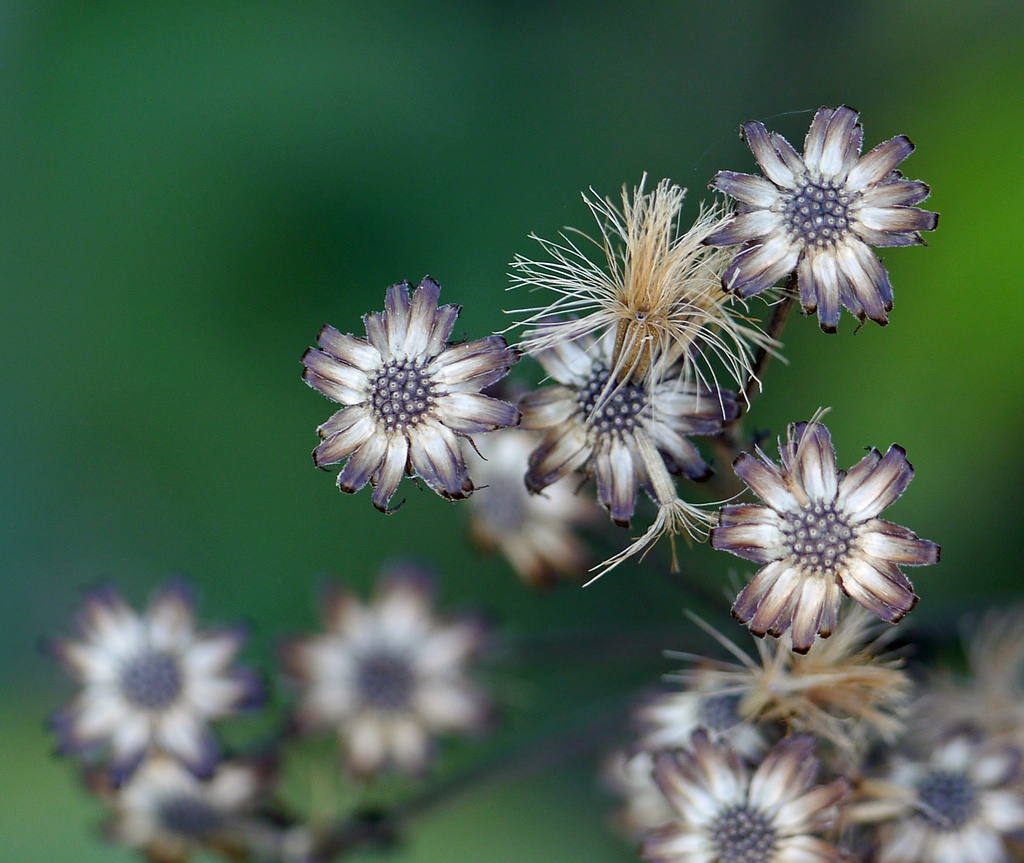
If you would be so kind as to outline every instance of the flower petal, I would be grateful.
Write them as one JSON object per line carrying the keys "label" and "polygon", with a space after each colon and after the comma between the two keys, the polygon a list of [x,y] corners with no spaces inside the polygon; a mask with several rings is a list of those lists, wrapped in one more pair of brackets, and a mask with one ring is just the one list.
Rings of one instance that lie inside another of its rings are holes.
{"label": "flower petal", "polygon": [[783,228],[782,216],[767,209],[757,209],[750,212],[734,215],[702,241],[707,245],[722,246],[728,246],[759,239],[770,233],[777,228]]}
{"label": "flower petal", "polygon": [[382,362],[380,352],[365,340],[348,334],[343,334],[333,327],[326,325],[321,328],[316,341],[327,354],[364,372],[368,372],[379,368]]}
{"label": "flower petal", "polygon": [[[763,209],[769,209],[780,197],[779,189],[768,180],[760,176],[724,171],[719,171],[711,181],[710,187],[754,208]],[[711,237],[707,237],[703,242],[710,245],[717,244]]]}
{"label": "flower petal", "polygon": [[746,453],[741,453],[733,463],[735,472],[761,500],[777,512],[797,511],[800,507],[790,488],[789,483],[774,464],[769,461],[756,458]]}
{"label": "flower petal", "polygon": [[750,297],[771,287],[780,279],[795,269],[800,258],[801,244],[791,242],[787,235],[780,231],[766,237],[762,244],[749,247],[739,253],[723,274],[722,279],[723,288],[743,298]]}
{"label": "flower petal", "polygon": [[449,347],[442,351],[427,368],[426,372],[439,384],[451,391],[475,392],[497,382],[519,358],[518,352],[509,346],[502,336],[494,335],[480,340]]}
{"label": "flower petal", "polygon": [[519,410],[506,402],[477,393],[454,392],[437,398],[435,405],[435,415],[440,422],[462,435],[493,431],[499,428],[514,426],[518,424],[520,417]]}
{"label": "flower petal", "polygon": [[334,464],[349,456],[367,442],[377,431],[377,425],[362,407],[356,407],[337,412],[329,423],[340,417],[342,418],[331,427],[340,429],[328,437],[313,450],[313,461],[319,467]]}
{"label": "flower petal", "polygon": [[899,565],[929,565],[939,562],[940,550],[938,544],[918,538],[912,531],[893,523],[875,518],[863,524],[866,531],[860,537],[860,545],[866,553]]}
{"label": "flower petal", "polygon": [[437,422],[427,421],[417,425],[409,431],[410,459],[413,468],[429,487],[442,497],[454,500],[467,498],[472,494],[473,484],[469,477],[458,441],[453,432]]}
{"label": "flower petal", "polygon": [[855,521],[865,521],[876,516],[898,499],[912,480],[914,472],[912,465],[906,460],[906,451],[894,443],[881,459],[877,461],[877,452],[864,457],[872,468],[868,471],[857,471],[858,465],[841,481],[836,503]]}
{"label": "flower petal", "polygon": [[[337,485],[340,490],[346,493],[354,493],[363,487],[378,469],[383,459],[388,446],[388,437],[381,429],[374,430],[370,435],[350,457],[337,478]],[[327,440],[318,450],[331,442]]]}
{"label": "flower petal", "polygon": [[914,606],[919,598],[913,593],[909,582],[894,565],[875,558],[867,559],[863,555],[852,559],[841,576],[842,587],[849,596],[880,618],[890,623],[898,623]]}
{"label": "flower petal", "polygon": [[741,135],[749,146],[755,159],[766,175],[771,181],[781,188],[793,188],[795,184],[795,177],[793,172],[782,159],[772,143],[765,126],[758,122],[749,122],[741,125]]}
{"label": "flower petal", "polygon": [[594,459],[598,490],[598,501],[609,510],[612,520],[623,527],[628,525],[635,509],[637,490],[637,474],[632,454],[620,437],[616,435],[602,451],[597,452]]}
{"label": "flower petal", "polygon": [[551,484],[584,465],[592,451],[586,432],[582,426],[569,423],[551,430],[531,454],[529,460],[529,467],[525,477],[526,486],[533,493],[538,493]]}
{"label": "flower petal", "polygon": [[374,484],[372,503],[380,511],[387,513],[389,501],[396,491],[403,474],[408,468],[409,442],[404,434],[397,434],[390,437],[384,459],[375,475],[372,479]]}
{"label": "flower petal", "polygon": [[862,157],[851,170],[846,183],[847,189],[851,191],[861,191],[882,180],[913,152],[914,146],[907,136],[901,135],[880,144]]}

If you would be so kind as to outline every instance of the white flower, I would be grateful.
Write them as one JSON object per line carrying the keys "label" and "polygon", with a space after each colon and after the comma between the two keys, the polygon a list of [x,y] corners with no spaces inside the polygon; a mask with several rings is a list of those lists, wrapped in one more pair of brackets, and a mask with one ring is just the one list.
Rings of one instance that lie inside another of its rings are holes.
{"label": "white flower", "polygon": [[875,448],[848,472],[838,472],[830,436],[826,427],[814,421],[789,426],[787,441],[779,444],[781,465],[777,466],[761,452],[760,459],[744,453],[733,463],[737,475],[768,505],[730,505],[721,510],[720,526],[711,531],[711,546],[764,565],[733,603],[733,614],[757,635],[780,635],[792,626],[793,650],[805,654],[818,634],[827,638],[836,626],[843,592],[884,620],[894,624],[912,609],[918,599],[899,565],[929,565],[939,560],[939,546],[921,539],[907,529],[876,517],[901,496],[914,475],[903,448],[893,444],[883,457]]}
{"label": "white flower", "polygon": [[893,770],[888,781],[903,794],[893,794],[895,819],[880,826],[878,863],[1003,863],[1008,859],[1003,836],[1024,830],[1024,800],[1017,784],[1021,755],[1016,749],[986,747],[966,737],[956,737],[939,746],[926,761],[900,761]]}
{"label": "white flower", "polygon": [[738,214],[703,241],[712,246],[743,245],[721,279],[725,288],[744,298],[757,294],[796,270],[801,303],[805,313],[817,312],[822,330],[836,331],[842,305],[862,321],[867,317],[885,325],[894,300],[887,272],[870,248],[924,243],[919,233],[936,229],[938,215],[915,207],[931,192],[926,183],[904,180],[896,168],[915,148],[906,136],[897,136],[860,157],[863,135],[857,112],[847,107],[818,109],[808,132],[802,157],[781,135],[769,133],[761,123],[749,122],[740,128],[765,177],[719,171],[710,186],[738,200]]}
{"label": "white flower", "polygon": [[113,837],[129,846],[145,850],[151,859],[163,861],[183,861],[200,848],[216,848],[223,851],[231,849],[236,853],[242,850],[244,827],[241,817],[253,802],[260,785],[255,769],[239,764],[223,762],[208,780],[199,780],[173,760],[158,755],[148,759],[116,794],[111,802],[116,814],[111,830]]}
{"label": "white flower", "polygon": [[422,772],[430,757],[432,736],[440,732],[478,729],[486,718],[487,706],[482,694],[467,679],[464,667],[482,646],[483,628],[473,621],[440,622],[431,615],[431,594],[422,573],[403,569],[381,579],[372,602],[366,606],[346,591],[332,595],[325,607],[325,633],[287,644],[283,658],[302,687],[296,717],[302,729],[334,728],[346,746],[351,767],[359,774],[371,774],[391,762],[407,773]]}
{"label": "white flower", "polygon": [[520,356],[499,336],[450,345],[448,341],[461,307],[453,305],[437,306],[440,286],[427,276],[410,297],[407,281],[388,287],[384,312],[364,315],[367,339],[346,335],[327,325],[320,331],[317,348],[310,348],[303,357],[305,382],[344,407],[316,430],[323,441],[313,452],[314,463],[320,467],[348,460],[336,479],[340,491],[353,494],[370,482],[375,486],[373,505],[385,513],[403,474],[418,475],[440,496],[454,500],[469,497],[474,490],[459,444],[459,437],[518,424],[519,412],[507,403],[480,394],[480,390],[500,380]]}
{"label": "white flower", "polygon": [[[534,587],[550,587],[560,578],[577,576],[587,569],[589,555],[585,547],[572,531],[572,526],[594,521],[601,513],[591,500],[575,491],[575,486],[570,480],[554,483],[541,494],[530,494],[523,481],[529,455],[539,442],[539,437],[519,429],[508,429],[483,437],[477,446],[479,464],[472,469],[482,483],[469,502],[469,525],[474,540],[486,550],[499,549],[523,580]],[[473,458],[467,447],[465,454],[468,459]]]}
{"label": "white flower", "polygon": [[833,863],[850,860],[849,855],[815,835],[835,821],[836,805],[848,794],[849,786],[844,778],[823,786],[812,786],[819,765],[813,754],[813,738],[806,736],[788,738],[777,744],[752,775],[730,748],[712,743],[703,731],[695,732],[690,748],[658,755],[654,777],[678,816],[642,844],[642,857],[654,863]]}
{"label": "white flower", "polygon": [[195,630],[191,597],[183,586],[175,583],[158,594],[140,617],[110,588],[88,595],[80,622],[82,641],[55,641],[53,649],[60,660],[85,687],[81,694],[53,720],[67,751],[83,751],[110,742],[116,775],[132,770],[147,751],[161,751],[179,759],[198,775],[209,775],[217,761],[218,747],[207,725],[208,720],[225,716],[258,699],[261,690],[255,677],[231,665],[245,637],[238,629],[208,633]]}
{"label": "white flower", "polygon": [[695,731],[703,729],[714,742],[724,741],[749,763],[757,760],[767,750],[767,741],[759,728],[740,714],[740,706],[745,693],[731,691],[721,692],[716,673],[697,668],[688,679],[693,686],[685,691],[665,694],[653,698],[638,709],[637,716],[643,731],[640,744],[643,748],[654,751],[678,749],[688,746]]}

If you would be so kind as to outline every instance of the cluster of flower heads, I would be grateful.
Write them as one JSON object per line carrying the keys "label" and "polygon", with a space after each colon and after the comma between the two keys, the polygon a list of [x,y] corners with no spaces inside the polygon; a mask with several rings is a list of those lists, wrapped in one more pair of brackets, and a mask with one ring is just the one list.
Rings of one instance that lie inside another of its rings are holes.
{"label": "cluster of flower heads", "polygon": [[[881,633],[866,610],[856,608],[843,619],[833,639],[818,641],[805,653],[796,653],[789,637],[773,643],[758,642],[759,661],[703,624],[733,656],[733,662],[680,653],[691,665],[676,678],[685,688],[652,698],[637,709],[638,740],[630,749],[614,753],[605,772],[606,783],[624,802],[615,819],[618,828],[640,844],[642,858],[660,863],[830,863],[859,860],[899,863],[999,863],[1024,859],[1024,774],[1021,770],[1024,697],[1024,653],[996,646],[989,633],[981,630],[969,648],[972,669],[982,659],[988,678],[936,675],[923,685],[914,683],[899,655],[888,650],[894,629]],[[1017,608],[986,621],[1024,644],[1024,613]],[[994,674],[1013,685],[993,702],[978,702]]]}
{"label": "cluster of flower heads", "polygon": [[263,689],[256,674],[234,664],[245,637],[239,628],[207,631],[196,628],[192,593],[182,582],[172,583],[153,598],[144,614],[135,613],[111,587],[87,594],[78,622],[79,638],[53,640],[50,650],[83,687],[77,698],[51,718],[63,753],[80,755],[86,762],[94,785],[115,813],[108,832],[129,846],[143,849],[153,860],[180,861],[199,846],[228,848],[244,843],[248,813],[260,792],[261,778],[256,766],[243,760],[225,759],[208,723],[260,704]]}
{"label": "cluster of flower heads", "polygon": [[[1024,791],[1019,771],[1024,743],[1024,625],[1019,614],[990,621],[970,646],[971,679],[937,676],[921,691],[886,645],[918,598],[900,567],[937,563],[940,547],[879,516],[903,494],[914,474],[902,447],[871,451],[847,472],[838,469],[830,435],[817,416],[789,427],[776,462],[755,446],[745,453],[738,424],[759,387],[762,366],[780,347],[774,325],[795,302],[827,332],[836,332],[843,306],[858,320],[887,324],[894,298],[886,269],[871,248],[919,244],[938,216],[918,207],[931,190],[896,170],[914,146],[900,135],[862,155],[863,133],[856,111],[843,107],[816,112],[800,155],[783,137],[752,121],[740,130],[764,176],[720,171],[709,186],[728,198],[702,208],[690,229],[680,227],[685,190],[667,181],[623,191],[621,201],[583,195],[601,233],[596,241],[571,230],[555,242],[537,238],[547,258],[513,260],[513,287],[552,292],[555,300],[520,310],[521,345],[511,347],[502,335],[452,342],[459,306],[439,305],[440,287],[431,277],[387,288],[383,311],[364,315],[365,338],[325,326],[303,358],[305,382],[342,407],[317,429],[316,466],[342,465],[336,485],[350,495],[370,484],[373,506],[387,514],[404,474],[450,501],[470,498],[470,530],[480,548],[500,550],[528,584],[543,586],[580,574],[593,560],[574,529],[595,528],[600,506],[617,526],[631,527],[643,491],[656,508],[648,530],[598,567],[603,573],[668,536],[687,535],[761,566],[733,602],[732,614],[757,637],[757,660],[698,618],[693,622],[732,656],[727,662],[684,653],[683,690],[652,699],[638,710],[639,740],[613,759],[608,781],[626,799],[619,821],[654,863],[827,863],[858,859],[890,863],[989,863],[1024,857]],[[257,678],[234,664],[241,632],[196,630],[189,593],[177,584],[163,591],[140,616],[109,589],[87,597],[78,640],[55,641],[52,650],[85,688],[54,720],[63,751],[84,756],[95,788],[115,813],[110,833],[158,862],[179,863],[200,847],[234,859],[272,859],[306,863],[330,858],[311,826],[282,815],[256,817],[273,799],[270,770],[252,759],[224,758],[209,725],[259,701]],[[398,566],[385,575],[368,605],[343,589],[326,597],[322,633],[291,640],[281,654],[297,696],[287,731],[336,733],[351,774],[364,779],[391,770],[421,776],[430,762],[436,735],[485,727],[490,704],[466,672],[485,642],[479,621],[435,619],[429,579],[418,569]],[[686,500],[679,487],[708,481],[715,471],[695,437],[734,457],[735,476],[761,500],[712,509]],[[547,375],[539,387],[509,399],[497,386],[525,352]],[[750,317],[747,301],[758,294],[776,307],[766,332]],[[579,492],[588,481],[596,487],[596,503]],[[329,846],[347,831],[328,827]]]}
{"label": "cluster of flower heads", "polygon": [[202,848],[230,859],[270,859],[300,863],[315,863],[332,836],[318,836],[316,826],[288,812],[274,792],[284,758],[280,747],[296,732],[337,731],[353,778],[365,779],[388,771],[422,775],[430,762],[437,734],[482,729],[489,714],[489,701],[468,676],[468,665],[482,649],[486,632],[477,619],[440,620],[433,616],[430,575],[422,569],[402,565],[385,572],[369,605],[340,589],[327,598],[324,613],[325,633],[291,641],[282,650],[298,699],[285,730],[245,756],[226,756],[209,727],[210,720],[230,717],[262,703],[263,688],[255,674],[233,663],[244,639],[240,629],[206,631],[196,628],[191,592],[178,581],[158,593],[141,616],[108,587],[86,596],[77,639],[54,639],[50,649],[84,689],[52,719],[62,753],[79,755],[85,763],[87,784],[112,812],[107,835],[161,863],[180,863]]}
{"label": "cluster of flower heads", "polygon": [[[347,460],[337,479],[340,490],[353,492],[372,482],[374,505],[385,511],[403,473],[419,477],[443,498],[462,499],[475,492],[458,440],[516,425],[542,434],[528,461],[524,483],[531,494],[545,495],[553,484],[573,473],[595,480],[598,500],[616,524],[630,526],[642,489],[658,509],[646,533],[604,563],[602,572],[647,549],[662,534],[704,538],[715,517],[679,495],[675,475],[702,483],[713,471],[689,438],[715,436],[735,425],[758,381],[759,358],[775,352],[779,344],[747,315],[746,298],[767,292],[770,302],[799,300],[805,314],[817,313],[822,329],[835,332],[842,305],[858,318],[887,323],[893,300],[887,271],[870,248],[922,243],[921,232],[935,229],[938,215],[916,207],[930,194],[927,184],[903,179],[897,168],[914,147],[904,135],[888,140],[862,156],[863,133],[856,111],[843,107],[817,111],[800,155],[783,137],[752,121],[740,130],[765,176],[718,172],[710,184],[729,198],[702,208],[692,228],[679,228],[685,190],[664,179],[648,192],[645,177],[633,191],[623,190],[621,208],[609,199],[583,195],[600,228],[599,240],[564,232],[559,242],[537,238],[547,257],[536,261],[519,255],[513,262],[513,286],[554,293],[552,302],[521,310],[522,346],[557,384],[525,395],[517,408],[479,392],[501,379],[520,356],[500,335],[456,345],[448,342],[459,307],[437,305],[439,286],[427,277],[410,297],[407,282],[388,288],[384,312],[365,315],[365,340],[325,327],[304,360],[308,384],[345,406],[318,429],[322,442],[313,453],[317,466]],[[569,560],[580,561],[567,542],[549,543],[544,553],[521,542],[485,540],[503,549],[531,583],[545,582]],[[820,603],[827,609],[823,621],[799,614],[799,624],[826,632],[833,624],[838,588],[802,604]],[[893,608],[907,610],[904,596]]]}

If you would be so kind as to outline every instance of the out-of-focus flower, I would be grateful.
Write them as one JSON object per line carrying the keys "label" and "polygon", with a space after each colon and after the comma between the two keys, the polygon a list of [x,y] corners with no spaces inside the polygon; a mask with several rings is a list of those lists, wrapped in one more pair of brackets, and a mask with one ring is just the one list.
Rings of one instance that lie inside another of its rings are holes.
{"label": "out-of-focus flower", "polygon": [[1021,758],[1020,751],[1009,747],[992,747],[965,736],[957,736],[941,744],[924,760],[899,759],[884,782],[865,783],[873,798],[851,809],[852,819],[863,821],[886,819],[878,828],[878,863],[1005,863],[1007,856],[1004,840],[1010,835],[1024,830],[1024,800],[1017,782]]}
{"label": "out-of-focus flower", "polygon": [[914,706],[916,735],[934,743],[954,731],[968,729],[983,734],[986,739],[1009,743],[1024,752],[1024,608],[1017,606],[1006,609],[993,609],[974,621],[963,637],[968,667],[967,676],[957,676],[947,672],[938,672],[930,676],[921,696]]}
{"label": "out-of-focus flower", "polygon": [[620,750],[612,753],[605,764],[601,777],[606,788],[623,801],[623,805],[614,813],[612,820],[615,827],[631,839],[640,840],[656,829],[674,820],[675,813],[654,779],[654,753],[641,749],[632,753]]}
{"label": "out-of-focus flower", "polygon": [[776,745],[752,775],[730,748],[712,743],[704,732],[697,731],[690,748],[658,755],[654,778],[676,812],[676,818],[643,843],[641,856],[655,863],[812,863],[834,863],[851,859],[845,853],[817,835],[836,820],[837,806],[850,791],[847,781],[841,778],[823,786],[813,786],[819,763],[813,753],[813,738],[806,736],[787,738]]}
{"label": "out-of-focus flower", "polygon": [[889,628],[880,631],[880,624],[867,610],[853,605],[841,618],[833,638],[816,641],[805,654],[795,653],[788,634],[777,641],[757,641],[758,661],[753,660],[733,642],[695,617],[696,622],[738,660],[734,663],[681,654],[672,655],[700,662],[695,668],[677,673],[676,678],[685,684],[737,697],[737,714],[750,723],[780,722],[793,731],[811,734],[832,744],[843,768],[860,763],[871,745],[880,739],[891,743],[902,730],[912,692],[912,681],[903,669],[903,660],[884,651],[896,630]]}
{"label": "out-of-focus flower", "polygon": [[[557,384],[527,394],[520,400],[524,428],[543,432],[543,439],[530,457],[525,479],[528,490],[536,494],[577,469],[596,478],[598,502],[607,508],[615,523],[628,525],[634,513],[638,491],[644,488],[659,507],[659,523],[637,545],[642,548],[664,531],[696,533],[709,522],[707,514],[679,499],[671,474],[683,474],[699,482],[713,473],[687,435],[710,435],[721,431],[723,423],[739,415],[735,394],[684,381],[667,369],[665,378],[642,385],[617,382],[611,375],[614,334],[609,332],[596,342],[587,334],[570,341],[563,322],[542,326],[543,331],[561,334],[567,338],[552,338],[551,346],[537,353],[536,358]],[[674,522],[669,526],[666,513],[672,513]]]}
{"label": "out-of-focus flower", "polygon": [[144,615],[136,614],[111,588],[99,590],[87,596],[79,622],[81,640],[56,640],[52,646],[55,655],[84,688],[76,699],[53,718],[65,751],[85,751],[109,742],[113,754],[115,774],[122,775],[134,768],[147,751],[161,751],[182,760],[196,775],[208,775],[215,766],[219,750],[207,724],[210,719],[226,716],[258,701],[262,690],[255,675],[232,665],[245,637],[240,630],[204,632],[195,629],[192,596],[183,585],[175,583],[155,596]]}
{"label": "out-of-focus flower", "polygon": [[703,729],[714,742],[723,741],[748,762],[754,762],[762,756],[768,747],[764,733],[752,722],[746,721],[740,713],[740,706],[745,694],[733,691],[720,692],[721,679],[714,669],[697,667],[688,676],[689,687],[686,691],[664,694],[653,698],[638,709],[636,715],[642,730],[640,745],[645,749],[653,751],[670,750],[688,746],[695,731]]}
{"label": "out-of-focus flower", "polygon": [[737,311],[721,287],[721,276],[728,256],[703,244],[720,220],[723,211],[716,207],[703,210],[689,232],[678,233],[679,216],[685,190],[663,179],[650,194],[644,192],[645,177],[631,195],[623,188],[621,212],[609,199],[582,196],[600,226],[601,240],[595,243],[606,259],[599,264],[591,259],[570,236],[563,234],[561,243],[536,238],[551,260],[535,262],[519,255],[513,262],[513,287],[542,288],[559,295],[548,306],[519,310],[528,316],[524,323],[531,327],[555,315],[572,315],[564,335],[540,328],[524,336],[524,346],[531,354],[553,348],[563,339],[596,338],[609,331],[615,336],[608,366],[615,380],[641,382],[650,388],[665,378],[669,368],[676,366],[674,374],[713,385],[715,377],[713,365],[721,365],[740,387],[752,371],[752,345],[769,348],[774,343]]}
{"label": "out-of-focus flower", "polygon": [[441,622],[431,614],[432,595],[424,572],[401,567],[382,577],[372,602],[366,606],[348,592],[339,591],[330,596],[325,606],[325,633],[292,642],[284,647],[284,661],[302,686],[296,717],[301,729],[335,728],[347,749],[350,765],[357,774],[370,775],[390,763],[411,774],[422,771],[430,758],[432,737],[441,732],[479,729],[486,719],[487,705],[482,693],[467,680],[466,665],[481,648],[485,631],[476,621]]}
{"label": "out-of-focus flower", "polygon": [[939,560],[939,547],[906,529],[876,517],[902,494],[914,475],[903,448],[893,444],[883,457],[875,448],[847,473],[838,472],[829,431],[818,422],[790,425],[786,442],[779,442],[780,466],[759,451],[760,459],[744,453],[733,463],[737,474],[768,506],[735,505],[722,508],[719,526],[711,530],[711,546],[764,565],[738,596],[732,613],[760,637],[767,633],[777,636],[792,627],[793,650],[806,653],[818,634],[827,638],[835,628],[843,591],[886,622],[895,623],[914,607],[917,597],[899,565],[929,565]]}
{"label": "out-of-focus flower", "polygon": [[713,246],[743,245],[722,277],[724,287],[744,298],[759,293],[796,270],[803,312],[816,312],[823,331],[836,331],[842,305],[862,321],[868,317],[884,326],[894,301],[887,271],[869,247],[900,246],[923,243],[920,232],[935,230],[939,215],[916,208],[931,193],[926,183],[904,180],[896,168],[915,147],[905,135],[888,140],[861,157],[863,134],[856,110],[819,108],[808,131],[802,157],[784,138],[754,121],[742,125],[741,131],[765,177],[722,171],[711,181],[711,187],[738,200],[738,214],[703,240]]}
{"label": "out-of-focus flower", "polygon": [[323,441],[312,453],[318,467],[348,460],[336,479],[340,491],[354,493],[370,482],[374,485],[373,505],[385,512],[404,472],[420,476],[439,496],[454,500],[468,497],[473,491],[458,438],[518,424],[519,412],[507,403],[482,395],[480,390],[500,380],[520,356],[500,335],[452,345],[447,342],[461,307],[454,305],[437,306],[440,288],[432,278],[425,277],[410,298],[408,281],[390,286],[385,297],[385,311],[364,316],[367,339],[346,335],[327,325],[320,331],[317,348],[310,348],[303,357],[305,382],[344,407],[316,430]]}
{"label": "out-of-focus flower", "polygon": [[109,801],[116,815],[108,830],[112,838],[131,847],[143,850],[149,859],[161,863],[180,863],[200,849],[216,850],[232,859],[241,859],[245,848],[246,816],[260,789],[260,781],[256,769],[239,763],[222,762],[208,780],[199,780],[172,759],[159,755],[147,759],[124,786],[111,794]]}
{"label": "out-of-focus flower", "polygon": [[[589,554],[585,546],[573,533],[572,526],[593,522],[600,512],[591,499],[576,493],[568,480],[554,483],[541,494],[530,494],[523,481],[529,454],[540,443],[537,436],[518,429],[497,432],[481,439],[476,447],[482,459],[472,470],[481,484],[469,502],[469,525],[474,540],[485,550],[499,550],[525,582],[535,587],[550,587],[559,578],[577,577],[584,572],[589,562]],[[467,460],[473,458],[467,450]]]}

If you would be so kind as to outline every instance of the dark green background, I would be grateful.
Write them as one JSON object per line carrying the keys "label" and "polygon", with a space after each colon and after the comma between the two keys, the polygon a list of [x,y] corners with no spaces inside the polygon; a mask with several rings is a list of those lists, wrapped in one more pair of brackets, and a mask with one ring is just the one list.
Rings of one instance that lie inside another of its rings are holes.
{"label": "dark green background", "polygon": [[[622,655],[612,649],[520,658],[497,678],[511,721],[505,743],[542,729],[571,734],[582,710],[633,680],[652,682],[662,669],[658,648],[686,646],[692,635],[679,613],[685,599],[658,573],[623,567],[592,588],[539,597],[524,591],[502,561],[474,557],[463,537],[464,511],[411,488],[403,512],[385,519],[366,497],[342,497],[308,457],[331,403],[301,384],[299,358],[324,321],[361,333],[360,314],[381,307],[386,284],[430,272],[465,310],[457,328],[473,339],[508,324],[501,311],[527,302],[504,292],[508,262],[567,224],[592,229],[578,192],[590,186],[611,196],[646,172],[690,187],[689,216],[716,169],[752,170],[737,124],[758,117],[799,143],[816,106],[847,103],[861,110],[868,147],[903,132],[919,145],[904,170],[934,187],[928,206],[943,213],[931,246],[885,253],[897,297],[891,325],[824,336],[810,319],[795,319],[785,335],[790,366],[772,365],[751,423],[775,433],[827,404],[841,464],[852,465],[866,445],[904,444],[918,476],[891,516],[944,546],[941,566],[913,573],[922,600],[911,622],[952,637],[954,614],[964,607],[1020,598],[1022,222],[1020,4],[936,2],[520,3],[92,2],[7,3],[0,7],[0,370],[0,649],[0,843],[5,861],[131,860],[94,837],[100,811],[80,791],[72,764],[53,761],[42,718],[73,690],[34,646],[41,635],[67,632],[81,586],[111,580],[138,604],[167,574],[182,573],[199,586],[207,620],[253,622],[252,661],[270,656],[279,633],[311,627],[316,587],[333,574],[365,590],[383,560],[397,553],[436,561],[446,606],[483,606],[514,635],[640,631],[672,623],[680,634]],[[579,759],[478,785],[421,821],[401,860],[631,861],[634,852],[602,828],[606,802],[593,788],[591,759]],[[717,589],[737,561],[700,550],[685,561]],[[470,764],[487,744],[470,744],[458,757]]]}

